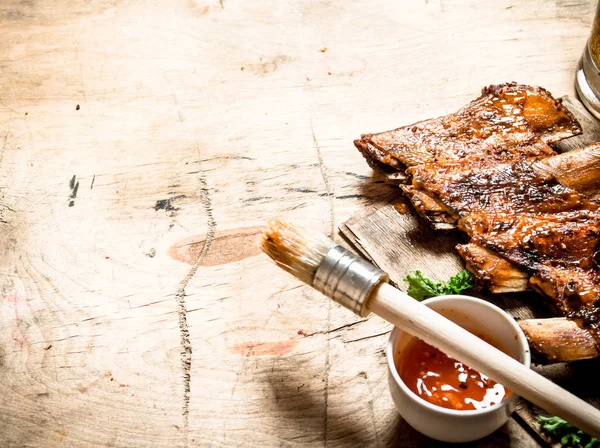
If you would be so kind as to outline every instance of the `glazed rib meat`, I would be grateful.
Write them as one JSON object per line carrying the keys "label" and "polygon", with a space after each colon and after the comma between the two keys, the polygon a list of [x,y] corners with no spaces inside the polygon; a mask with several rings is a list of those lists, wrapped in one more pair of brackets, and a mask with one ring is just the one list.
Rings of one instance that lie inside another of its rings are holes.
{"label": "glazed rib meat", "polygon": [[595,337],[596,331],[590,329],[590,326],[580,319],[570,319],[564,318],[536,319],[525,320],[518,322],[530,343],[532,353],[539,360],[548,362],[567,361],[574,361],[599,357],[600,353]]}
{"label": "glazed rib meat", "polygon": [[600,215],[594,210],[582,210],[549,214],[529,213],[501,214],[472,213],[460,220],[459,227],[470,236],[472,242],[498,254],[509,261],[533,274],[530,283],[547,295],[554,299],[554,304],[561,315],[593,308],[600,294],[600,278],[595,259],[596,248],[600,239]]}
{"label": "glazed rib meat", "polygon": [[403,172],[406,168],[430,162],[441,163],[471,158],[505,160],[520,158],[552,155],[554,151],[546,145],[582,132],[580,126],[567,110],[543,88],[510,83],[483,88],[481,96],[457,112],[443,117],[423,121],[378,134],[363,134],[354,144],[373,167],[386,172]]}
{"label": "glazed rib meat", "polygon": [[381,133],[364,135],[354,143],[372,166],[403,182],[400,186],[418,213],[427,219],[437,229],[459,229],[468,236],[469,242],[457,246],[458,253],[465,261],[467,269],[477,278],[479,286],[496,293],[533,289],[548,297],[556,313],[566,317],[522,322],[522,326],[531,343],[538,361],[554,362],[600,356],[600,340],[597,324],[600,313],[600,214],[596,198],[600,198],[600,144],[558,155],[547,145],[581,132],[581,128],[567,110],[544,89],[512,83],[483,89],[482,96],[454,114]]}
{"label": "glazed rib meat", "polygon": [[[596,305],[600,297],[600,272],[597,265],[600,229],[600,216],[597,203],[570,187],[578,188],[592,196],[598,192],[596,175],[600,169],[599,145],[595,144],[569,153],[539,160],[523,160],[510,164],[491,164],[488,168],[441,165],[432,168],[425,165],[415,168],[412,188],[416,193],[430,197],[442,205],[446,214],[433,215],[425,210],[425,214],[438,228],[441,216],[448,217],[470,236],[469,244],[457,246],[459,254],[465,261],[467,269],[475,275],[480,285],[495,293],[522,291],[530,287],[549,297],[558,314],[570,316],[578,325],[558,325],[548,320],[549,329],[543,328],[543,321],[537,322],[535,327],[528,327],[528,335],[537,359],[550,362],[580,359],[584,356],[584,350],[571,351],[566,348],[555,348],[565,340],[573,340],[573,350],[581,339],[581,331],[589,332],[592,339],[599,341],[596,320],[600,314]],[[423,210],[415,207],[422,215]]]}
{"label": "glazed rib meat", "polygon": [[541,175],[551,175],[560,183],[592,198],[597,199],[600,192],[600,144],[596,143],[586,147],[564,153],[557,156],[544,158],[538,160],[533,163],[534,169]]}
{"label": "glazed rib meat", "polygon": [[[427,163],[407,170],[407,174],[412,175],[412,184],[400,186],[420,214],[431,221],[437,229],[453,228],[457,220],[467,214],[481,211],[498,212],[533,212],[542,213],[584,209],[597,206],[585,196],[569,186],[587,191],[596,188],[598,180],[594,175],[600,168],[600,145],[593,145],[570,153],[542,159],[523,159],[500,163],[493,160],[481,160],[440,164],[436,163]],[[585,168],[593,175],[575,177],[576,172],[586,172]]]}
{"label": "glazed rib meat", "polygon": [[529,276],[528,272],[492,251],[480,245],[472,243],[457,246],[458,253],[465,262],[466,269],[472,273],[478,281],[479,286],[486,289],[493,293],[500,293],[519,292],[527,290],[529,286]]}

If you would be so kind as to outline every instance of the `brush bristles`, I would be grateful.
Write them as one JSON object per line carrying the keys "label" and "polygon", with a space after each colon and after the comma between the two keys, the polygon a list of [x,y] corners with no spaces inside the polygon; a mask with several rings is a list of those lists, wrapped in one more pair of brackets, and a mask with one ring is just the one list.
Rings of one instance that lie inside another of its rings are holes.
{"label": "brush bristles", "polygon": [[276,219],[268,220],[266,229],[261,241],[262,250],[275,261],[277,265],[311,286],[316,272],[328,251],[335,246],[334,242],[326,236],[318,232],[311,230]]}

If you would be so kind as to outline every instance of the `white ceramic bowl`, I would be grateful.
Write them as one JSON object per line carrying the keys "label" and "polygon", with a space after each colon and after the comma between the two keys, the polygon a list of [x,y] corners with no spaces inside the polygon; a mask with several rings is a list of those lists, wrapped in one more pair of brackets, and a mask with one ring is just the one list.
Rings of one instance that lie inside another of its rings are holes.
{"label": "white ceramic bowl", "polygon": [[[424,400],[411,391],[401,379],[397,370],[394,355],[411,340],[412,336],[395,327],[386,346],[389,373],[388,380],[393,400],[399,413],[412,427],[431,438],[446,442],[467,442],[479,439],[490,434],[506,423],[515,406],[518,397],[513,393],[499,403],[482,410],[453,410],[434,405]],[[498,307],[480,299],[459,295],[449,295],[429,299],[421,302],[468,330],[488,337],[508,354],[528,367],[530,366],[530,353],[526,337],[514,319]]]}

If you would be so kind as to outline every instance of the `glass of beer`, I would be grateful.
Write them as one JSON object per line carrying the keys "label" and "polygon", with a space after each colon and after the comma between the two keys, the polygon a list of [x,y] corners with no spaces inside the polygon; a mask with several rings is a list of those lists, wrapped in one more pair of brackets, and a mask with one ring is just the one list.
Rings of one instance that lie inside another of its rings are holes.
{"label": "glass of beer", "polygon": [[591,34],[585,47],[577,68],[575,85],[580,99],[591,113],[600,119],[600,22],[600,2],[599,2],[592,28]]}

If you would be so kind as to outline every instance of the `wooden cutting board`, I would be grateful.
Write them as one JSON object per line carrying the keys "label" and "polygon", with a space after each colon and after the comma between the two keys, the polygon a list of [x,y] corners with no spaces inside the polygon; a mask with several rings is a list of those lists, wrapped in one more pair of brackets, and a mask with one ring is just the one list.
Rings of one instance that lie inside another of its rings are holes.
{"label": "wooden cutting board", "polygon": [[[399,194],[388,204],[370,209],[344,223],[340,228],[342,235],[364,256],[389,274],[391,282],[402,290],[406,290],[407,285],[403,280],[410,271],[420,270],[435,280],[445,280],[464,268],[464,264],[454,249],[458,241],[455,234],[433,230],[429,224],[416,215],[403,196]],[[550,378],[572,392],[600,408],[600,388],[594,373],[600,370],[600,358],[567,364],[558,364],[550,366],[533,366],[534,370]],[[472,294],[490,301],[504,309],[517,319],[552,317],[542,296],[533,292],[497,295],[486,294],[472,291]],[[593,117],[577,99],[563,97],[563,104],[577,117],[583,128],[584,134],[561,141],[553,146],[559,153],[578,148],[600,140],[600,122]],[[551,443],[541,432],[537,419],[541,410],[522,399],[515,412],[544,442]]]}

